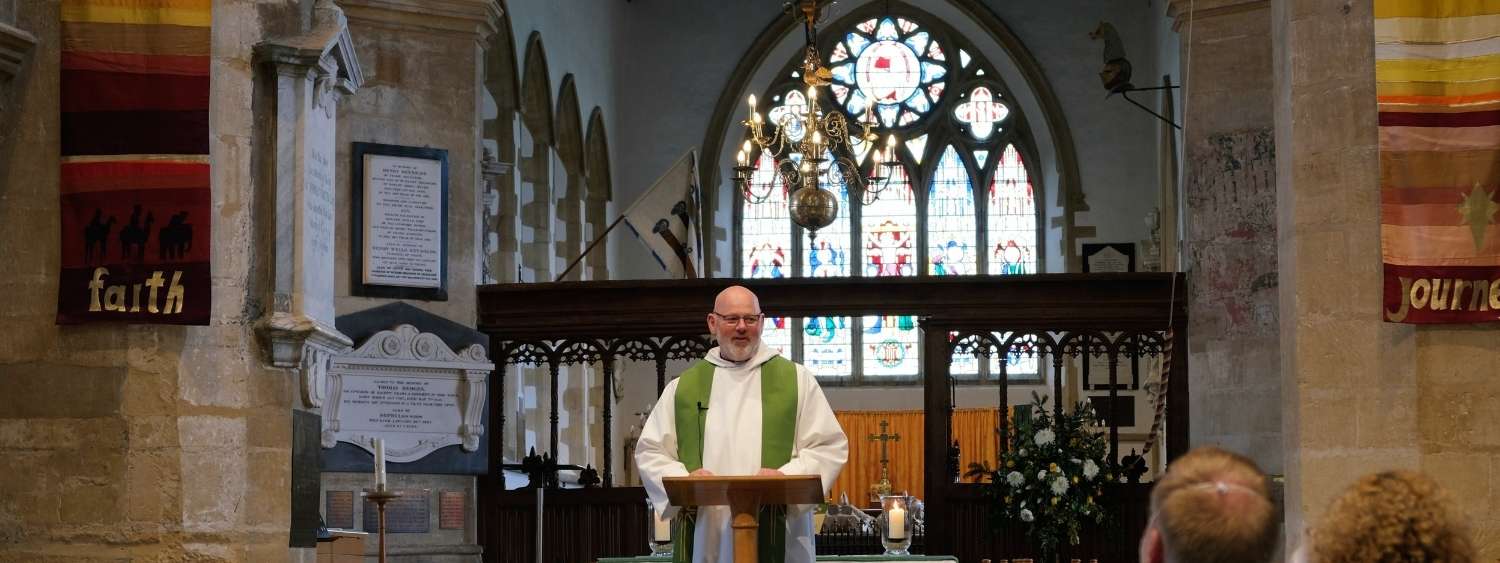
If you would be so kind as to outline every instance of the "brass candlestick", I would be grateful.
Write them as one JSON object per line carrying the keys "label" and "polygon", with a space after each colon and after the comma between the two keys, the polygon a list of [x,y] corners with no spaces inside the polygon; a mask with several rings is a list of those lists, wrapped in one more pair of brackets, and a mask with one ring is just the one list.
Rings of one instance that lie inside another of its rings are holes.
{"label": "brass candlestick", "polygon": [[401,492],[388,489],[382,484],[373,489],[364,489],[365,498],[376,504],[378,513],[378,563],[386,563],[386,504],[393,500],[402,496]]}

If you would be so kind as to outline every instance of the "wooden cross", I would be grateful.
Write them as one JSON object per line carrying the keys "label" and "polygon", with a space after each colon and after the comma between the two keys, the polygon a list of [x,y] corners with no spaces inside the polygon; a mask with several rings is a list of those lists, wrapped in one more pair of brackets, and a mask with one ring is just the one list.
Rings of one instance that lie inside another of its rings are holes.
{"label": "wooden cross", "polygon": [[880,421],[881,434],[870,434],[868,440],[880,442],[881,452],[880,465],[881,463],[881,480],[888,483],[888,466],[887,443],[891,441],[900,441],[900,434],[891,434],[887,432],[889,424],[887,420]]}

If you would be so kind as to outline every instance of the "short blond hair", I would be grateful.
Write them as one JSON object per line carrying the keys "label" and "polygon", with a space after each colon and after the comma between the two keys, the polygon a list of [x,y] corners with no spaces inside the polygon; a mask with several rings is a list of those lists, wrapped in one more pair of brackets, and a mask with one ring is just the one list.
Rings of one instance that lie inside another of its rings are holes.
{"label": "short blond hair", "polygon": [[1266,477],[1253,461],[1243,456],[1214,447],[1201,447],[1191,451],[1173,462],[1164,476],[1156,482],[1151,494],[1153,525],[1160,531],[1166,562],[1219,563],[1267,563],[1274,555],[1278,542],[1280,522],[1278,511],[1269,497]]}
{"label": "short blond hair", "polygon": [[1409,471],[1389,471],[1364,476],[1336,498],[1312,534],[1312,559],[1320,563],[1373,563],[1396,562],[1441,563],[1469,563],[1476,560],[1475,551],[1460,513],[1452,504],[1449,495],[1433,480],[1422,474]]}

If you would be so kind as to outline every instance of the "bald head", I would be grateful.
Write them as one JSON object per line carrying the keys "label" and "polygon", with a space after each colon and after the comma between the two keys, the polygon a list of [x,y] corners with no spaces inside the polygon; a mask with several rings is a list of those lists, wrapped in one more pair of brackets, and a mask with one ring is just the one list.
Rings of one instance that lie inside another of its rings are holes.
{"label": "bald head", "polygon": [[722,290],[716,297],[713,310],[726,314],[732,309],[749,308],[754,313],[760,313],[760,308],[758,298],[752,291],[745,287],[736,285]]}
{"label": "bald head", "polygon": [[1142,541],[1142,561],[1218,563],[1264,563],[1272,558],[1277,542],[1280,518],[1275,506],[1270,500],[1265,476],[1252,461],[1242,456],[1216,448],[1197,448],[1173,462],[1166,474],[1156,482],[1151,495],[1152,521]]}
{"label": "bald head", "polygon": [[761,310],[757,296],[744,286],[731,286],[720,292],[716,297],[713,309],[707,317],[709,331],[718,341],[721,355],[724,359],[737,362],[749,360],[757,351],[761,335]]}

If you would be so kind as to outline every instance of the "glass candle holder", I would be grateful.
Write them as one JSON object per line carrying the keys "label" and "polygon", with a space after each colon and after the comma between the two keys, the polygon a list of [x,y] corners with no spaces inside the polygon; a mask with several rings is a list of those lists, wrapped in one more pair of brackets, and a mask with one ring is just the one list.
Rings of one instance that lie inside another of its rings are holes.
{"label": "glass candle holder", "polygon": [[885,550],[885,555],[909,555],[909,548],[912,542],[915,522],[911,508],[911,497],[904,495],[887,495],[880,497],[882,510],[878,520],[882,541]]}
{"label": "glass candle holder", "polygon": [[670,557],[672,553],[672,518],[663,518],[656,510],[654,505],[648,501],[647,505],[648,521],[648,542],[652,556]]}

